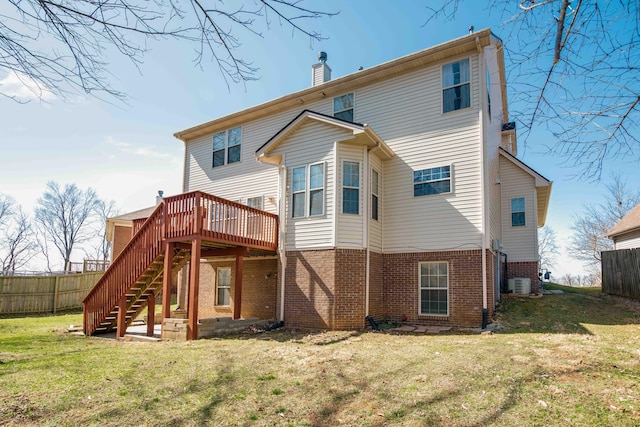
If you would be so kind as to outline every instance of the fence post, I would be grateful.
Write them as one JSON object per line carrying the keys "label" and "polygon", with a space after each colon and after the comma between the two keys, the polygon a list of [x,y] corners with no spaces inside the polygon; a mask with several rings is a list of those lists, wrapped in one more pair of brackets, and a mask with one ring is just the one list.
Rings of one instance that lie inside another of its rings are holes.
{"label": "fence post", "polygon": [[58,302],[59,288],[59,281],[61,276],[57,275],[55,277],[54,288],[53,309],[53,314],[56,314]]}

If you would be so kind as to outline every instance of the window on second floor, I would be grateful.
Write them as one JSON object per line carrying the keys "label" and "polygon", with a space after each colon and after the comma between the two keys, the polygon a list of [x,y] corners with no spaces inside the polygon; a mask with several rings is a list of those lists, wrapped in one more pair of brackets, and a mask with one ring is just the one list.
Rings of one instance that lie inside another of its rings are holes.
{"label": "window on second floor", "polygon": [[334,98],[334,117],[352,122],[354,121],[354,93],[349,93],[344,95]]}
{"label": "window on second floor", "polygon": [[372,169],[371,172],[371,218],[375,220],[379,220],[379,175],[377,171]]}
{"label": "window on second floor", "polygon": [[345,161],[343,163],[343,184],[342,213],[347,214],[359,214],[359,191],[360,185],[359,181],[360,175],[359,166],[361,165],[357,162]]}
{"label": "window on second floor", "polygon": [[242,136],[241,127],[238,127],[214,134],[213,139],[213,154],[212,167],[217,167],[232,163],[239,162],[241,158],[241,144]]}
{"label": "window on second floor", "polygon": [[517,198],[511,198],[511,218],[512,226],[526,226],[525,213],[525,197],[519,197]]}
{"label": "window on second floor", "polygon": [[304,166],[293,168],[292,173],[292,217],[295,218],[299,217],[324,215],[324,187],[325,183],[324,170],[324,163],[317,163]]}
{"label": "window on second floor", "polygon": [[414,183],[414,196],[418,196],[438,194],[451,192],[451,166],[440,166],[442,167],[437,167],[414,171],[413,181]]}
{"label": "window on second floor", "polygon": [[470,81],[469,58],[448,64],[442,66],[443,113],[445,113],[470,107]]}

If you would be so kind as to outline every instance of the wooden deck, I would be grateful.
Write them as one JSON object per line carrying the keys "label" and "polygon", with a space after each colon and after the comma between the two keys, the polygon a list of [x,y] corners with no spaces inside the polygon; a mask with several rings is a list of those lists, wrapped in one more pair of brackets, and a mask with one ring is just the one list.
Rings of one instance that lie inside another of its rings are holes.
{"label": "wooden deck", "polygon": [[[148,219],[133,221],[134,235],[129,243],[113,262],[84,300],[84,333],[89,335],[99,332],[107,332],[119,325],[119,335],[124,334],[124,330],[147,305],[155,304],[155,298],[161,291],[171,289],[170,276],[185,265],[191,258],[198,259],[202,256],[214,256],[218,254],[233,254],[240,257],[239,264],[241,269],[242,256],[250,252],[259,253],[275,253],[278,243],[278,219],[276,215],[201,192],[193,192],[165,198]],[[194,264],[192,275],[198,276],[198,267]],[[167,309],[163,306],[163,315],[167,316]]]}

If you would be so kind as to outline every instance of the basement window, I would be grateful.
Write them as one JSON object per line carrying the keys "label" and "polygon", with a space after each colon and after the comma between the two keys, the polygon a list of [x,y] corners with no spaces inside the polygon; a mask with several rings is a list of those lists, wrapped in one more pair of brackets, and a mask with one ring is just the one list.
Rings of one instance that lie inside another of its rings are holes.
{"label": "basement window", "polygon": [[216,305],[221,306],[230,306],[230,299],[231,277],[231,268],[217,268],[216,294],[217,296]]}
{"label": "basement window", "polygon": [[427,315],[448,316],[448,263],[444,261],[436,262],[423,262],[419,263],[419,299],[420,315]]}

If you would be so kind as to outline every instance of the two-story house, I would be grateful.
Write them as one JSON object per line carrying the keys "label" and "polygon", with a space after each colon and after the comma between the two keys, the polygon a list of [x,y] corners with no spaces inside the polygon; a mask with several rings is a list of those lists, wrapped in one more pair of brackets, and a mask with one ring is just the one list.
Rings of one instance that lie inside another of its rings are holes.
{"label": "two-story house", "polygon": [[[277,246],[267,250],[246,246],[242,253],[230,250],[200,254],[183,283],[182,299],[193,317],[245,317],[276,318],[293,327],[345,329],[364,328],[366,316],[424,324],[480,327],[488,322],[509,278],[527,278],[533,293],[538,285],[537,230],[545,221],[552,183],[518,159],[515,125],[509,121],[502,42],[487,29],[333,80],[324,53],[312,68],[312,87],[175,133],[185,144],[183,192],[201,192],[229,201],[222,213],[211,205],[188,217],[202,219],[208,228],[237,227],[258,235],[269,225],[257,216],[265,211],[277,218]],[[191,249],[191,259],[197,259],[192,246],[173,246]],[[190,327],[195,328],[197,319],[190,319]]]}

